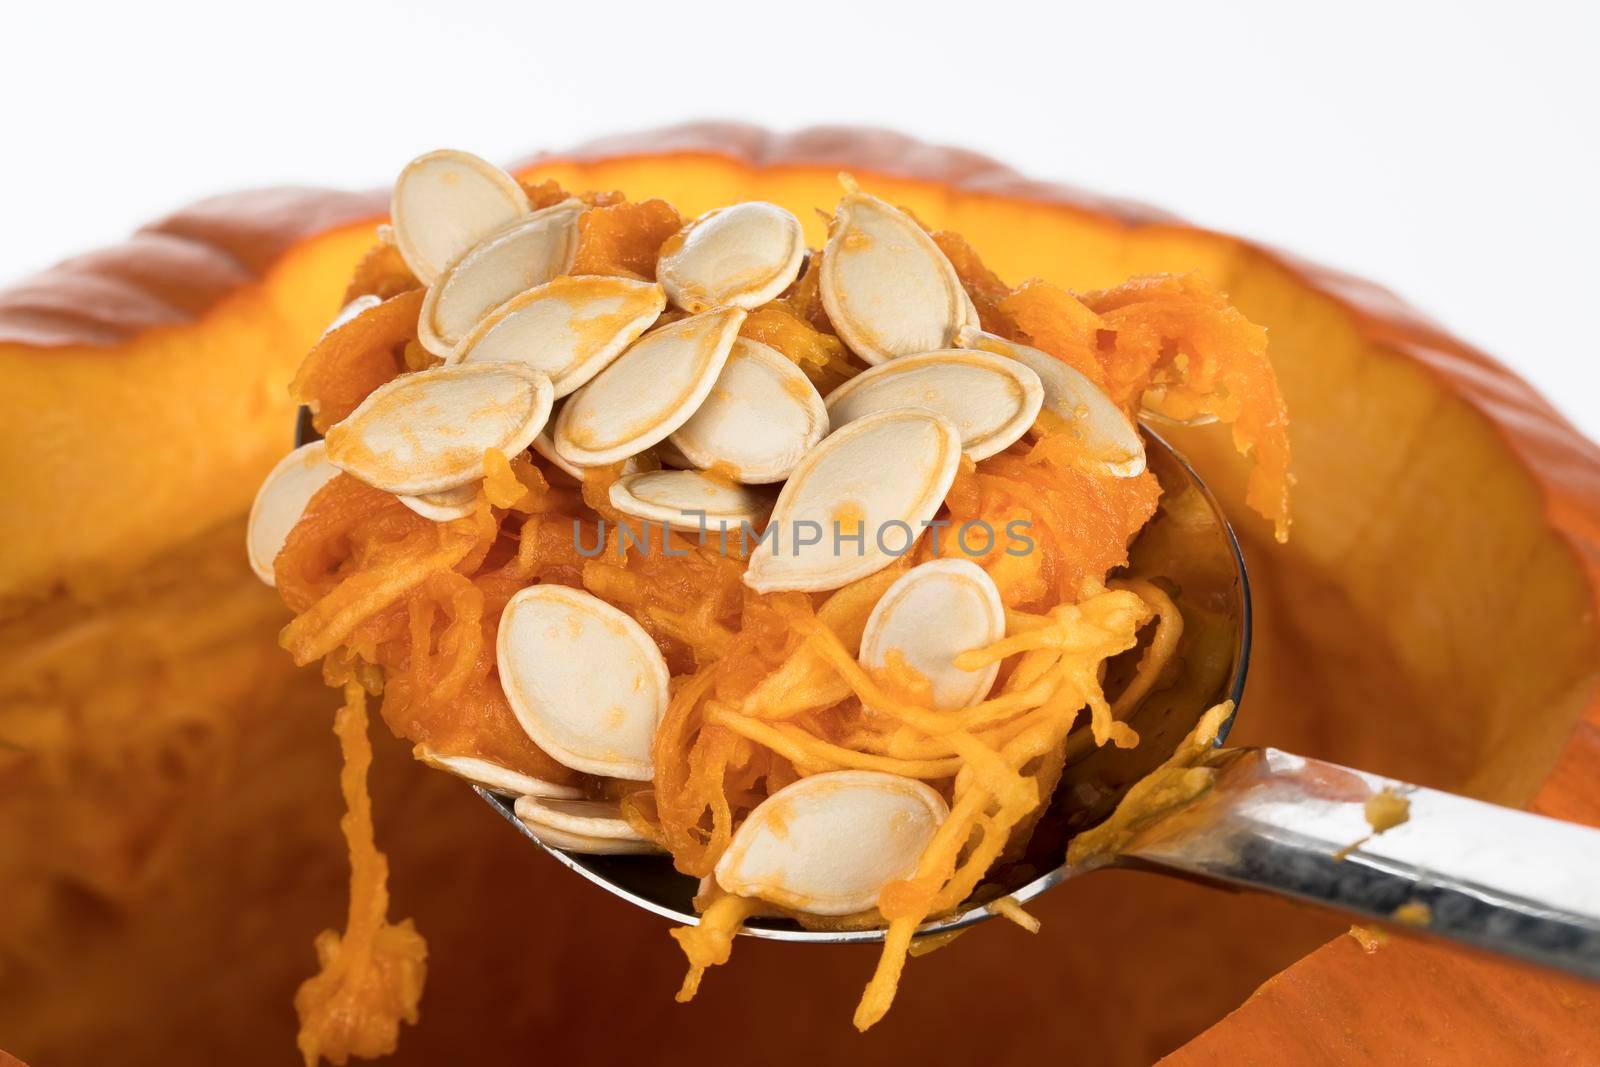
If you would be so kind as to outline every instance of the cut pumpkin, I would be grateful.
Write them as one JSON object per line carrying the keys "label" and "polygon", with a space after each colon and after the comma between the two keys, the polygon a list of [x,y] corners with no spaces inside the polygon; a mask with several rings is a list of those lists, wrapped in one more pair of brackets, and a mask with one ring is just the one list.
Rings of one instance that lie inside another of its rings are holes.
{"label": "cut pumpkin", "polygon": [[[0,478],[8,497],[0,518],[0,713],[0,824],[23,828],[0,843],[0,1034],[18,1055],[41,1062],[114,1058],[131,1043],[174,1062],[209,1062],[293,1043],[287,996],[311,966],[304,935],[337,920],[343,875],[326,723],[331,704],[275,661],[279,615],[250,577],[235,535],[255,484],[290,442],[292,371],[334,313],[383,209],[380,197],[271,193],[218,199],[0,295]],[[661,197],[690,217],[719,204],[760,197],[794,210],[816,245],[842,167],[934,228],[963,234],[999,276],[1095,291],[1135,274],[1198,271],[1271,334],[1269,352],[1294,417],[1296,529],[1287,547],[1245,505],[1249,468],[1217,426],[1171,432],[1217,492],[1245,541],[1258,608],[1253,666],[1235,741],[1279,747],[1600,825],[1600,454],[1515,377],[1372,287],[1146,210],[1027,180],[985,158],[876,132],[819,129],[781,137],[743,126],[694,125],[598,143],[518,168],[525,185],[620,190],[635,204]],[[1331,919],[1279,904],[1123,872],[1094,874],[1031,905],[1051,943],[965,938],[929,958],[889,1019],[863,1038],[838,1023],[857,991],[838,970],[866,968],[870,950],[806,951],[752,944],[741,981],[710,984],[692,1009],[665,1004],[680,962],[653,922],[515,843],[464,788],[411,766],[405,747],[382,741],[373,772],[379,844],[390,853],[398,908],[434,941],[429,992],[396,1060],[422,1062],[513,1054],[535,1039],[551,1061],[578,1058],[595,1027],[673,1062],[701,1062],[729,1049],[761,1049],[764,1062],[975,1059],[1028,1063],[1069,1052],[1101,1062],[1359,1062],[1471,1051],[1485,1061],[1558,1060],[1600,1047],[1600,996],[1589,987],[1397,936],[1367,955]],[[142,754],[115,790],[94,778],[128,750]],[[514,920],[532,899],[564,919],[532,930]],[[796,320],[763,324],[775,344],[808,342]],[[625,273],[635,250],[607,247],[596,233],[595,255]],[[139,772],[165,791],[126,802]]]}

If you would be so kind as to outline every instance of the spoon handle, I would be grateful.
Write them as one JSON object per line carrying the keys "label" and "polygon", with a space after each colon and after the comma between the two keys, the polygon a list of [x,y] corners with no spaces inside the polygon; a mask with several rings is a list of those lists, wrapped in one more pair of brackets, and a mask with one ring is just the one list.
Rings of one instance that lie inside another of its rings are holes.
{"label": "spoon handle", "polygon": [[[1266,748],[1225,750],[1212,760],[1218,771],[1213,788],[1193,803],[1145,826],[1112,862],[1277,893],[1379,921],[1400,925],[1600,981],[1600,831]],[[1408,821],[1376,835],[1364,816],[1366,799],[1387,788],[1410,801]]]}

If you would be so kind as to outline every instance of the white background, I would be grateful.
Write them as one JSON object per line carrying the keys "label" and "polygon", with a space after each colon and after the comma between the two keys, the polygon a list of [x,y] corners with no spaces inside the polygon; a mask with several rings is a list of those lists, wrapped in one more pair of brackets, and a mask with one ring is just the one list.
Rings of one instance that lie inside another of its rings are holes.
{"label": "white background", "polygon": [[1152,202],[1199,222],[1264,239],[1388,284],[1458,333],[1519,369],[1590,435],[1599,437],[1600,327],[1600,3],[1558,3],[1156,3],[847,2],[731,3],[443,0],[435,3],[143,2],[113,4],[32,3],[8,10],[0,72],[0,285],[210,192],[282,182],[378,187],[417,151],[450,144],[502,161],[609,132],[700,117],[742,118],[785,129],[816,122],[870,122],[991,153],[1030,173]]}

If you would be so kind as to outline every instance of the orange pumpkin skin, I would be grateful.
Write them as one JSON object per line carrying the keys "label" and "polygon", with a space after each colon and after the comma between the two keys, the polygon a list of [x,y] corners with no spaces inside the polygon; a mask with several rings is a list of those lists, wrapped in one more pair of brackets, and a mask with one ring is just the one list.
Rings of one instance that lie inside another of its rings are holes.
{"label": "orange pumpkin skin", "polygon": [[[1280,550],[1239,505],[1242,466],[1204,429],[1179,435],[1241,525],[1258,591],[1257,655],[1239,740],[1271,743],[1600,825],[1600,710],[1595,605],[1600,602],[1600,454],[1514,376],[1371,286],[1140,207],[1026,179],[984,157],[875,131],[824,129],[777,136],[744,125],[697,124],[607,140],[527,161],[520,175],[671,200],[686,216],[737,198],[783,201],[812,226],[810,207],[831,203],[836,169],[914,210],[928,225],[961,231],[1008,282],[1037,274],[1083,289],[1151,270],[1201,268],[1274,333],[1274,355],[1289,398],[1299,481],[1294,539]],[[765,1061],[1031,1061],[1053,1053],[1138,1063],[1170,1051],[1172,1063],[1579,1062],[1600,1046],[1600,997],[1593,988],[1399,936],[1368,956],[1330,920],[1281,905],[1118,872],[1068,885],[1041,901],[1042,939],[989,928],[913,965],[896,1013],[864,1038],[848,1032],[849,970],[865,975],[871,953],[741,944],[738,968],[686,1010],[667,1003],[679,966],[659,924],[509,843],[463,788],[406,765],[400,746],[381,744],[376,779],[379,839],[394,857],[395,914],[414,914],[436,953],[421,1026],[402,1036],[400,1059],[424,1062],[540,1042],[553,1060],[581,1054],[574,1023],[587,1018],[667,1062],[698,1062],[727,1049],[761,1050]],[[83,575],[133,570],[244,509],[256,480],[283,446],[290,406],[283,384],[335,304],[383,206],[371,196],[244,194],[0,297],[0,370],[20,384],[0,431],[0,482],[17,488],[0,531],[19,551],[0,563],[0,599],[17,605],[63,583],[84,599]],[[239,789],[304,788],[299,808],[328,826],[285,835],[318,894],[282,894],[260,871],[204,878],[205,829],[174,836],[177,861],[212,907],[277,904],[300,928],[271,923],[251,948],[257,969],[207,991],[207,977],[237,962],[210,959],[197,932],[187,971],[149,946],[163,921],[185,931],[204,921],[138,898],[125,911],[131,934],[112,944],[175,986],[136,1017],[102,1025],[84,981],[35,983],[35,999],[0,1008],[0,1034],[26,1056],[68,1058],[127,1037],[201,1061],[259,1042],[290,1048],[287,990],[312,969],[310,952],[285,949],[336,918],[339,874],[330,752],[324,722],[301,710],[306,725],[272,747],[323,746],[326,757],[271,779],[240,769]],[[168,394],[185,381],[219,408],[212,418],[184,420]],[[184,474],[149,500],[103,483],[110,462],[135,486]],[[76,455],[62,456],[61,421],[107,428]],[[531,899],[564,916],[560,924],[527,919],[525,940],[504,928]],[[232,1003],[224,1024],[207,1019],[207,997]],[[23,1021],[53,994],[49,1025]],[[466,866],[441,886],[440,863]],[[528,988],[505,991],[505,974],[521,975]],[[115,962],[94,972],[114,989]]]}

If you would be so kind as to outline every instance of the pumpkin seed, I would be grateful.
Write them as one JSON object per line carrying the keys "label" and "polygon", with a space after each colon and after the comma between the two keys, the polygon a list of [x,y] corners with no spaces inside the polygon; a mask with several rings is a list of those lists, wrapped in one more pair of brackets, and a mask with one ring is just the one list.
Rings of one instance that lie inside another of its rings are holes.
{"label": "pumpkin seed", "polygon": [[648,841],[598,837],[576,834],[527,819],[519,819],[520,823],[541,843],[547,847],[577,854],[600,855],[632,855],[660,853],[662,849]]}
{"label": "pumpkin seed", "polygon": [[865,416],[834,432],[801,461],[780,492],[763,539],[752,552],[743,581],[757,592],[833,590],[879,570],[907,552],[936,514],[953,481],[961,459],[959,432],[946,417],[923,409],[897,408]]}
{"label": "pumpkin seed", "polygon": [[653,450],[659,461],[663,467],[684,470],[695,468],[695,464],[691,461],[674,445],[670,438],[656,444]]}
{"label": "pumpkin seed", "polygon": [[717,306],[735,306],[752,310],[775,298],[792,284],[800,270],[806,249],[801,222],[791,212],[771,203],[754,201],[716,209],[697,218],[663,245],[657,266],[657,276],[673,303],[693,314]]}
{"label": "pumpkin seed", "polygon": [[639,842],[648,840],[622,816],[620,804],[616,800],[563,799],[531,794],[519,797],[514,806],[515,814],[525,822],[583,837]]}
{"label": "pumpkin seed", "polygon": [[513,297],[500,305],[468,332],[446,362],[520,361],[550,377],[557,398],[564,397],[590,380],[634,341],[658,318],[665,305],[665,296],[660,285],[626,278],[564,275]]}
{"label": "pumpkin seed", "polygon": [[422,517],[438,522],[446,522],[465,517],[474,512],[481,481],[473,481],[452,489],[416,496],[400,495],[396,498],[406,507]]}
{"label": "pumpkin seed", "polygon": [[570,270],[576,255],[579,217],[586,208],[582,201],[571,199],[522,217],[496,231],[448,263],[425,295],[419,319],[418,339],[425,349],[441,357],[450,357],[458,344],[483,318],[516,295],[546,283]]}
{"label": "pumpkin seed", "polygon": [[[546,427],[534,440],[532,444],[533,450],[557,468],[578,482],[584,481],[586,468],[576,465],[561,457],[556,451],[550,435],[551,426],[548,422]],[[630,457],[622,463],[621,473],[625,475],[647,470],[654,469],[650,455],[646,453]],[[558,401],[552,413],[551,420],[553,422],[563,402]]]}
{"label": "pumpkin seed", "polygon": [[981,318],[975,304],[972,300],[970,295],[963,286],[961,294],[964,308],[963,317],[963,329],[981,329]]}
{"label": "pumpkin seed", "polygon": [[530,211],[530,204],[524,191],[510,175],[477,156],[454,150],[439,150],[415,158],[401,172],[394,185],[391,202],[392,233],[394,241],[408,267],[424,285],[432,285],[446,265],[493,232]]}
{"label": "pumpkin seed", "polygon": [[790,784],[761,801],[740,826],[714,870],[718,884],[728,893],[765,900],[780,906],[817,915],[845,915],[874,908],[885,884],[912,875],[922,854],[949,813],[946,803],[931,787],[913,779],[875,771],[845,770],[817,774]]}
{"label": "pumpkin seed", "polygon": [[548,429],[536,436],[532,444],[534,451],[568,475],[581,483],[584,479],[584,469],[562,458],[555,448]]}
{"label": "pumpkin seed", "polygon": [[691,532],[736,529],[744,522],[753,526],[772,509],[772,500],[769,495],[737,485],[730,485],[694,470],[662,470],[625,475],[611,484],[608,495],[612,506],[625,515]]}
{"label": "pumpkin seed", "polygon": [[577,798],[582,796],[581,791],[573,787],[554,784],[514,771],[494,762],[475,757],[453,756],[443,755],[423,745],[417,745],[414,751],[416,758],[427,765],[447,772],[501,794],[513,796],[532,795],[555,798]]}
{"label": "pumpkin seed", "polygon": [[668,439],[681,455],[700,468],[718,467],[745,484],[763,484],[785,480],[804,454],[822,440],[829,428],[828,414],[820,395],[798,365],[767,345],[745,338],[738,338],[709,395],[694,414]]}
{"label": "pumpkin seed", "polygon": [[493,447],[510,456],[526,448],[545,424],[552,404],[552,388],[547,377],[519,363],[488,363],[444,366],[403,375],[375,390],[346,418],[331,428],[326,437],[328,461],[371,486],[396,494],[419,495],[453,489],[482,477],[484,452]]}
{"label": "pumpkin seed", "polygon": [[875,412],[898,408],[918,407],[937,412],[956,424],[965,453],[976,462],[1004,449],[1028,431],[1040,409],[1044,393],[1038,375],[1019,362],[987,353],[954,349],[898,358],[870,369],[840,385],[825,400],[832,426],[838,427]]}
{"label": "pumpkin seed", "polygon": [[657,725],[668,702],[668,670],[659,648],[632,617],[584,591],[560,585],[543,584],[525,588],[511,598],[501,617],[497,641],[497,667],[502,688],[522,727],[536,744],[563,765],[588,773],[633,780],[649,780],[653,774],[652,749]]}
{"label": "pumpkin seed", "polygon": [[552,437],[557,453],[577,466],[593,466],[616,462],[648,449],[682,426],[706,399],[726,362],[746,313],[739,308],[719,308],[673,322],[647,333],[580,390],[570,396],[559,414]]}
{"label": "pumpkin seed", "polygon": [[1004,607],[995,583],[981,567],[967,559],[946,558],[923,563],[906,572],[886,590],[868,617],[858,658],[868,669],[882,669],[893,651],[931,683],[933,707],[953,710],[978,704],[989,694],[998,670],[998,662],[976,672],[957,669],[952,661],[962,653],[990,645],[1006,636]]}
{"label": "pumpkin seed", "polygon": [[876,197],[852,191],[839,202],[824,251],[819,280],[822,303],[839,337],[868,364],[879,364],[895,357],[948,348],[968,315],[968,302],[953,267],[935,243],[910,216]]}
{"label": "pumpkin seed", "polygon": [[264,479],[254,499],[247,523],[246,547],[250,565],[258,577],[269,586],[275,586],[274,561],[282,549],[289,533],[299,520],[311,498],[329,481],[339,473],[339,469],[328,461],[325,442],[315,441],[296,448],[278,462]]}
{"label": "pumpkin seed", "polygon": [[963,348],[987,351],[1018,361],[1035,372],[1041,381],[1045,408],[1063,420],[1084,448],[1086,464],[1090,469],[1122,478],[1134,477],[1146,470],[1144,443],[1136,428],[1102,390],[1086,376],[1064,362],[1036,348],[1014,342],[980,330],[962,329],[957,340]]}

